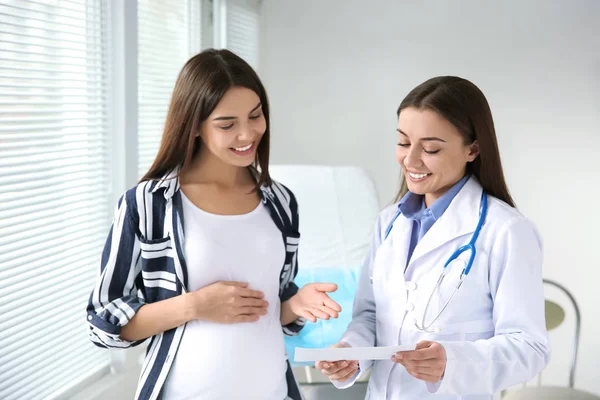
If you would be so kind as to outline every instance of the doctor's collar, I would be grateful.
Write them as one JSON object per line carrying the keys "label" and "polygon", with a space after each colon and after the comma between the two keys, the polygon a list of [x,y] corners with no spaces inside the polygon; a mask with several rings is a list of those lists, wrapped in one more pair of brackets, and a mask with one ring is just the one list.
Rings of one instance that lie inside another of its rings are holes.
{"label": "doctor's collar", "polygon": [[408,218],[419,218],[420,214],[425,210],[424,196],[408,191],[403,197],[398,204],[398,208],[402,215]]}
{"label": "doctor's collar", "polygon": [[439,219],[466,182],[470,179],[471,175],[467,174],[455,184],[439,198],[435,200],[433,204],[428,208],[425,207],[424,196],[408,191],[400,201],[398,205],[398,209],[406,218],[417,219],[421,218],[425,215],[433,216],[435,220]]}

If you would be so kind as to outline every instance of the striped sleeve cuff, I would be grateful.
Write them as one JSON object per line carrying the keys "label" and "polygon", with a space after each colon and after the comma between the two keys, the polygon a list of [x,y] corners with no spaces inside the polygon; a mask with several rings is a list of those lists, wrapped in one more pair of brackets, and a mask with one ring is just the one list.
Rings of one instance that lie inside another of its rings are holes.
{"label": "striped sleeve cuff", "polygon": [[121,298],[110,303],[99,312],[88,309],[87,316],[87,320],[89,328],[89,336],[91,341],[99,347],[110,348],[125,348],[135,346],[142,343],[145,340],[137,341],[128,341],[121,339],[120,335],[122,326],[126,325],[144,303],[140,299],[129,297],[125,303]]}
{"label": "striped sleeve cuff", "polygon": [[288,336],[297,336],[303,328],[305,324],[306,320],[302,317],[300,317],[294,321],[293,322],[282,327],[284,334]]}

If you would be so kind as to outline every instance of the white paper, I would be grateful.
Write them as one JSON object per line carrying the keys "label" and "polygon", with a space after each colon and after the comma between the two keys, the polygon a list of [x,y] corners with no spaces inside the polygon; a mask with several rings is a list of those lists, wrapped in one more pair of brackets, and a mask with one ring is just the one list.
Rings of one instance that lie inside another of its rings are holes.
{"label": "white paper", "polygon": [[371,347],[328,348],[317,349],[307,348],[295,348],[294,362],[336,361],[345,360],[390,360],[395,353],[401,351],[408,351],[415,350],[416,345],[403,345],[399,346]]}

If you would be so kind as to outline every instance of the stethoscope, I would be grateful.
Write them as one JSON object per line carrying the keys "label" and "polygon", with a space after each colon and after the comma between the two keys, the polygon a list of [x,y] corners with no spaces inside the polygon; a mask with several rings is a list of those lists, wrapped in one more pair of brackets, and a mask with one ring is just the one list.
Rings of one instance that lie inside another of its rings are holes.
{"label": "stethoscope", "polygon": [[[487,213],[487,194],[483,190],[480,203],[480,214],[478,223],[469,243],[456,250],[447,260],[434,288],[427,301],[420,324],[415,319],[415,327],[420,331],[430,333],[436,333],[442,329],[430,329],[433,325],[440,317],[462,284],[464,280],[471,270],[476,254],[475,244],[485,220]],[[468,262],[462,271],[458,282],[452,293],[441,309],[430,323],[426,324],[425,319],[432,299],[435,293],[439,290],[442,283],[449,270],[447,266],[457,259],[460,255],[470,250],[470,257]],[[401,213],[399,209],[387,228],[384,240],[388,237],[396,220]]]}

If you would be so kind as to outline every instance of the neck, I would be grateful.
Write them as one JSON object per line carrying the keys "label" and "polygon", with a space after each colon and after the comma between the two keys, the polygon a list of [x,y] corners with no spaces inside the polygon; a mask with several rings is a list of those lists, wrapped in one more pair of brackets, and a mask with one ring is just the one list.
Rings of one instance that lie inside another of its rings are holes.
{"label": "neck", "polygon": [[425,208],[429,208],[441,195],[447,191],[447,189],[443,191],[445,192],[439,193],[440,192],[432,193],[425,193],[424,198]]}
{"label": "neck", "polygon": [[224,162],[208,152],[200,150],[192,162],[192,164],[188,170],[181,175],[182,183],[204,183],[215,184],[222,187],[231,188],[253,184],[253,180],[247,167],[241,167],[229,164]]}
{"label": "neck", "polygon": [[449,185],[438,190],[438,191],[430,193],[426,193],[424,196],[425,207],[427,208],[431,207],[433,203],[452,188],[466,176],[467,175],[463,174],[460,179]]}

